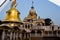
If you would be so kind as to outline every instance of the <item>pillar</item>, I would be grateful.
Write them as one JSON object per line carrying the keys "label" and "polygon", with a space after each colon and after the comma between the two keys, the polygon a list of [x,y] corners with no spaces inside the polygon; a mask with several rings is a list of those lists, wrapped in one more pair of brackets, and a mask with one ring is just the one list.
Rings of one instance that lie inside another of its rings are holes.
{"label": "pillar", "polygon": [[2,40],[6,39],[5,38],[5,30],[3,30],[2,36]]}
{"label": "pillar", "polygon": [[58,37],[58,30],[56,33]]}
{"label": "pillar", "polygon": [[37,30],[35,30],[35,36],[37,36]]}
{"label": "pillar", "polygon": [[12,37],[13,35],[11,31],[10,36],[10,40],[12,40]]}
{"label": "pillar", "polygon": [[42,35],[40,36],[44,36],[44,34],[42,30]]}
{"label": "pillar", "polygon": [[13,40],[15,40],[15,31],[13,34]]}
{"label": "pillar", "polygon": [[16,40],[18,40],[18,32],[16,32]]}

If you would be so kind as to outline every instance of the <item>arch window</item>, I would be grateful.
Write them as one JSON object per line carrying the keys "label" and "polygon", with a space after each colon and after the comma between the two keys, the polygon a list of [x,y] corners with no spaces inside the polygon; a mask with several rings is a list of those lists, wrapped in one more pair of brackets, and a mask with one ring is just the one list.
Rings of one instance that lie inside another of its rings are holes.
{"label": "arch window", "polygon": [[43,33],[39,30],[37,30],[37,33],[41,34]]}
{"label": "arch window", "polygon": [[35,30],[32,30],[31,33],[35,33]]}

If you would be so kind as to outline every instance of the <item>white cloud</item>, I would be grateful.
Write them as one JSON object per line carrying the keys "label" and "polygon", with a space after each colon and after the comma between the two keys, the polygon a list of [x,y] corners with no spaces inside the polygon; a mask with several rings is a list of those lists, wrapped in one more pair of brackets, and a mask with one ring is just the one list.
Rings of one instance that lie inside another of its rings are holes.
{"label": "white cloud", "polygon": [[60,0],[48,0],[51,2],[59,6],[60,6]]}
{"label": "white cloud", "polygon": [[4,8],[8,3],[10,1],[8,0],[1,6],[1,4],[6,0],[0,0],[0,13]]}

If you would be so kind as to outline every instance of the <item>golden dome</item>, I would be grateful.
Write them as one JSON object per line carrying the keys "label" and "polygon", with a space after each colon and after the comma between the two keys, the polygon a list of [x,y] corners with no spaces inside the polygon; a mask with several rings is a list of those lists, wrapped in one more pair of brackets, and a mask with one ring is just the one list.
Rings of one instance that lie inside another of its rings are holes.
{"label": "golden dome", "polygon": [[29,13],[31,14],[29,15],[37,15],[35,10],[34,7],[31,7],[31,9]]}
{"label": "golden dome", "polygon": [[4,21],[8,21],[15,22],[21,22],[20,18],[19,17],[19,12],[15,7],[13,8],[14,7],[10,8],[7,12],[7,15]]}
{"label": "golden dome", "polygon": [[30,9],[29,14],[28,16],[32,19],[36,19],[37,15],[35,10],[34,7],[31,7],[31,11]]}

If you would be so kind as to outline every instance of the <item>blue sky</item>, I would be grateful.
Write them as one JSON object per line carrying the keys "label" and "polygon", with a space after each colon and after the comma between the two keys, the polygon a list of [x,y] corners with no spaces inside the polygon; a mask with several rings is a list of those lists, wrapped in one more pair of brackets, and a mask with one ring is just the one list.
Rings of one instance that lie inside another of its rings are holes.
{"label": "blue sky", "polygon": [[[53,20],[55,24],[60,25],[60,7],[52,3],[47,0],[34,0],[34,7],[38,16],[40,16],[40,17],[45,19],[46,18],[51,18],[52,20],[52,22]],[[30,8],[31,9],[32,4],[32,0],[17,0],[17,5],[18,3],[17,8],[21,14],[20,15],[20,19],[23,20],[25,16],[26,17],[29,13]],[[9,8],[10,10],[11,4],[11,2],[9,2],[6,6],[0,13],[0,20],[3,20],[6,16],[6,12]]]}

